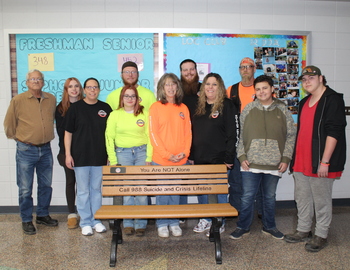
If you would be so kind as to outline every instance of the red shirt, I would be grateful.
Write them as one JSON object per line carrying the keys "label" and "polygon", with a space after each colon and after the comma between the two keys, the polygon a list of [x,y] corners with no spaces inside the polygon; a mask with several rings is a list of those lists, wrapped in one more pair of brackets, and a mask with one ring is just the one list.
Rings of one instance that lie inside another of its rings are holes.
{"label": "red shirt", "polygon": [[[314,126],[314,119],[315,113],[318,103],[318,102],[310,108],[309,104],[310,98],[305,104],[301,113],[300,117],[300,121],[298,124],[300,125],[299,130],[298,138],[296,144],[296,150],[295,161],[293,171],[298,172],[302,172],[305,176],[316,177],[319,175],[312,173],[312,133]],[[329,172],[327,178],[336,178],[341,176],[342,172]]]}

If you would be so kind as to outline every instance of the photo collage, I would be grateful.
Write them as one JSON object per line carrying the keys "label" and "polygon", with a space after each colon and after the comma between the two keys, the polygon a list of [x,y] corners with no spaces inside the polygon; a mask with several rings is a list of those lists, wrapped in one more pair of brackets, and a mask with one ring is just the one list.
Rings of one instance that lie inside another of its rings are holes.
{"label": "photo collage", "polygon": [[263,70],[264,74],[273,78],[276,98],[278,98],[285,103],[292,114],[297,114],[300,97],[298,77],[300,66],[298,41],[292,40],[286,40],[286,47],[254,47],[254,59],[257,69]]}

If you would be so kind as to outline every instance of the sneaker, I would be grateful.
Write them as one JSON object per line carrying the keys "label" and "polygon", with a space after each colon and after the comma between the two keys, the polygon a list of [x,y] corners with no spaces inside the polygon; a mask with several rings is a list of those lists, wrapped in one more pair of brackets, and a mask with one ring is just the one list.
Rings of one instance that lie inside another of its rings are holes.
{"label": "sneaker", "polygon": [[245,235],[246,235],[250,234],[250,230],[246,230],[238,228],[236,228],[234,232],[231,233],[229,237],[230,237],[230,238],[235,240],[240,239]]}
{"label": "sneaker", "polygon": [[135,235],[139,237],[141,237],[145,235],[145,229],[136,229],[135,231]]}
{"label": "sneaker", "polygon": [[90,236],[93,235],[93,231],[91,226],[84,226],[82,229],[82,235],[86,236]]}
{"label": "sneaker", "polygon": [[169,231],[167,226],[162,226],[164,227],[159,227],[158,230],[158,236],[161,237],[165,238],[169,237]]}
{"label": "sneaker", "polygon": [[267,229],[263,228],[262,231],[263,233],[271,235],[273,238],[278,239],[282,239],[284,238],[284,234],[280,232],[277,228],[273,229]]}
{"label": "sneaker", "polygon": [[186,220],[184,219],[179,219],[179,223],[182,224],[184,224]]}
{"label": "sneaker", "polygon": [[305,245],[305,249],[310,252],[317,252],[321,250],[328,245],[327,239],[326,238],[322,238],[316,235],[314,235],[310,241]]}
{"label": "sneaker", "polygon": [[175,226],[170,226],[170,231],[171,231],[173,236],[180,236],[182,235],[182,231],[180,227],[177,225]]}
{"label": "sneaker", "polygon": [[36,223],[38,224],[42,224],[48,226],[58,226],[58,220],[54,219],[53,219],[48,215],[43,217],[38,217],[37,215],[36,219]]}
{"label": "sneaker", "polygon": [[36,229],[33,224],[32,221],[28,221],[30,222],[22,222],[22,228],[24,233],[28,235],[32,235],[36,234]]}
{"label": "sneaker", "polygon": [[199,233],[209,230],[212,224],[211,220],[209,223],[206,219],[200,219],[198,224],[194,227],[193,231]]}
{"label": "sneaker", "polygon": [[67,225],[69,229],[73,229],[78,228],[79,224],[78,223],[78,218],[77,214],[73,213],[72,213],[68,215],[68,218]]}
{"label": "sneaker", "polygon": [[[225,230],[225,225],[222,225],[219,230],[220,234],[222,234]],[[209,229],[206,233],[206,236],[209,237],[210,235],[210,231]]]}
{"label": "sneaker", "polygon": [[93,228],[96,232],[101,233],[107,232],[106,231],[106,227],[101,223],[97,223]]}
{"label": "sneaker", "polygon": [[127,235],[133,235],[135,233],[135,229],[132,227],[125,227],[124,230],[124,234]]}
{"label": "sneaker", "polygon": [[284,240],[288,243],[295,243],[307,241],[312,237],[312,235],[311,231],[309,232],[304,232],[296,231],[295,233],[291,234],[289,234],[285,235]]}

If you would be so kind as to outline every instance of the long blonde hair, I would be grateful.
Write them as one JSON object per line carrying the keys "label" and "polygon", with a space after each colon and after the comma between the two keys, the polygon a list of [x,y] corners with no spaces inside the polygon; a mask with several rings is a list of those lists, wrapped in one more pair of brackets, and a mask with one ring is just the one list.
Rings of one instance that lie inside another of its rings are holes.
{"label": "long blonde hair", "polygon": [[195,115],[199,116],[204,115],[206,111],[205,108],[207,100],[207,98],[205,92],[205,86],[207,81],[210,77],[214,77],[217,81],[218,85],[218,90],[217,95],[211,110],[210,117],[215,113],[217,112],[222,113],[222,112],[224,105],[223,103],[226,96],[226,89],[223,80],[219,74],[215,73],[210,73],[205,76],[205,77],[202,84],[200,89],[198,103]]}

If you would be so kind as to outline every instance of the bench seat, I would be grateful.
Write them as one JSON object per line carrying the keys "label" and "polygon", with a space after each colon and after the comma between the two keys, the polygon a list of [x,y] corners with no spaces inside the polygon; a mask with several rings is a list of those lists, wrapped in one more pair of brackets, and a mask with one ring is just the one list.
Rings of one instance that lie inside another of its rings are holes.
{"label": "bench seat", "polygon": [[192,218],[215,217],[228,217],[237,216],[238,214],[237,210],[228,203],[223,204],[206,204],[204,208],[202,204],[173,205],[150,205],[144,206],[140,205],[136,206],[134,205],[130,206],[116,205],[104,205],[96,212],[95,217],[97,219],[145,219],[168,218]]}

